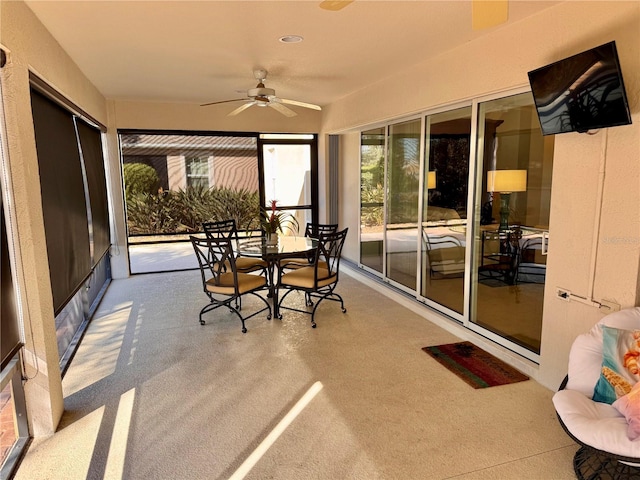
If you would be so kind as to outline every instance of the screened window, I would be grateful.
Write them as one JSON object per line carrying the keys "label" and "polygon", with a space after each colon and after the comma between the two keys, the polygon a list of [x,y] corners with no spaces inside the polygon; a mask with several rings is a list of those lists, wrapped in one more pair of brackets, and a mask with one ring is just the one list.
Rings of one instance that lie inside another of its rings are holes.
{"label": "screened window", "polygon": [[239,229],[259,229],[260,189],[257,134],[225,134],[194,132],[123,131],[119,133],[122,156],[131,273],[184,270],[198,267],[188,236],[201,231],[203,222],[234,219]]}
{"label": "screened window", "polygon": [[209,162],[207,158],[194,157],[186,159],[186,175],[187,179],[186,183],[187,187],[194,187],[209,188]]}

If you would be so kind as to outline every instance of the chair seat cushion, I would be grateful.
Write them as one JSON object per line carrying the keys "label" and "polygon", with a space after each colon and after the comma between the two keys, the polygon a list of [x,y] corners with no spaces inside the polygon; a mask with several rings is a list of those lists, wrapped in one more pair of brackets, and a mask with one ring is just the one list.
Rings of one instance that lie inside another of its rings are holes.
{"label": "chair seat cushion", "polygon": [[305,267],[310,265],[309,259],[300,257],[293,257],[291,258],[284,258],[280,260],[278,265],[280,269],[281,268],[295,269]]}
{"label": "chair seat cushion", "polygon": [[249,257],[238,257],[235,259],[236,269],[239,271],[250,271],[259,270],[267,267],[267,262],[259,258]]}
{"label": "chair seat cushion", "polygon": [[627,457],[640,458],[640,441],[631,441],[627,436],[628,425],[626,419],[611,405],[599,402],[595,402],[579,391],[564,389],[554,394],[553,399],[554,406],[560,418],[570,433],[581,442],[596,449]]}
{"label": "chair seat cushion", "polygon": [[[314,282],[314,267],[304,267],[282,275],[279,283],[282,285],[307,289],[312,289],[315,287]],[[337,281],[337,274],[329,275],[329,271],[325,268],[318,267],[318,288],[321,288]]]}
{"label": "chair seat cushion", "polygon": [[[311,262],[305,258],[299,258],[283,258],[279,263],[279,268],[292,269],[297,269],[305,267],[312,266],[313,259]],[[319,261],[319,268],[327,269],[327,263],[324,261]]]}
{"label": "chair seat cushion", "polygon": [[[212,279],[207,280],[206,285],[207,291],[217,294],[228,295],[234,295],[235,293],[234,278],[232,273],[225,273],[220,275],[220,281],[217,286]],[[238,285],[238,293],[241,294],[266,286],[266,281],[265,277],[258,275],[254,275],[243,273],[237,273]]]}

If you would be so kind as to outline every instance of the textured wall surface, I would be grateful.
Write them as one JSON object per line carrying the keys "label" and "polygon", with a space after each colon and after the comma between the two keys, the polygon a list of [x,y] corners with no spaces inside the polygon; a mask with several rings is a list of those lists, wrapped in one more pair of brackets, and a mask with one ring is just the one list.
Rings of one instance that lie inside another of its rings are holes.
{"label": "textured wall surface", "polygon": [[[555,144],[550,221],[550,242],[544,310],[541,361],[536,373],[537,380],[555,390],[566,373],[569,347],[576,336],[590,328],[604,314],[596,308],[576,302],[564,302],[555,298],[555,288],[560,285],[578,295],[614,301],[624,308],[637,305],[640,234],[640,18],[640,2],[564,2],[514,25],[496,30],[489,35],[436,58],[426,60],[360,90],[325,109],[322,130],[328,133],[342,133],[341,221],[357,233],[359,220],[347,206],[355,208],[359,203],[358,175],[359,163],[359,141],[348,132],[446,106],[454,106],[460,101],[514,90],[528,85],[528,71],[612,40],[616,41],[634,124],[584,134],[570,133],[556,136]],[[352,235],[345,249],[345,256],[354,261],[358,261],[357,235]]]}

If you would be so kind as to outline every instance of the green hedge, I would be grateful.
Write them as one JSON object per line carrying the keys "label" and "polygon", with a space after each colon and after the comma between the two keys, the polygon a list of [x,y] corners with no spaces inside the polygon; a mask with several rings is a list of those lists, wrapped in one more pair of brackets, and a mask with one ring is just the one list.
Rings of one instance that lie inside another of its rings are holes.
{"label": "green hedge", "polygon": [[148,165],[140,163],[128,163],[123,165],[123,170],[125,190],[125,195],[128,199],[131,195],[142,194],[157,194],[160,184],[158,175],[154,168]]}
{"label": "green hedge", "polygon": [[216,221],[234,218],[239,229],[259,229],[259,193],[242,189],[238,190],[226,188],[209,188],[201,187],[189,187],[175,191],[167,191],[154,194],[148,193],[128,193],[126,202],[128,231],[129,235],[146,234],[186,233],[201,231],[201,224],[206,221]]}

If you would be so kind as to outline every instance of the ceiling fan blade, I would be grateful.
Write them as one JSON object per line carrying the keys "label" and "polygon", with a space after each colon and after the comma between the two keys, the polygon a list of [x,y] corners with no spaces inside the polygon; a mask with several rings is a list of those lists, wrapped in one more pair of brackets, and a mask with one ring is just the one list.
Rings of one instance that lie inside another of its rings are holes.
{"label": "ceiling fan blade", "polygon": [[323,9],[333,11],[337,11],[342,9],[350,4],[355,0],[346,0],[342,1],[336,0],[325,0],[320,2],[319,6]]}
{"label": "ceiling fan blade", "polygon": [[202,104],[199,106],[208,106],[218,104],[220,104],[232,102],[247,100],[246,96],[245,98],[243,98],[228,100],[223,101],[213,102]]}
{"label": "ceiling fan blade", "polygon": [[507,21],[508,17],[508,0],[472,0],[472,29],[477,30],[493,27]]}
{"label": "ceiling fan blade", "polygon": [[271,102],[267,105],[273,108],[277,111],[288,117],[292,117],[297,115],[297,113],[285,106],[280,103],[276,102]]}
{"label": "ceiling fan blade", "polygon": [[239,107],[228,114],[227,116],[234,116],[238,114],[252,106],[256,104],[256,102],[254,101],[250,101]]}
{"label": "ceiling fan blade", "polygon": [[286,104],[288,104],[302,107],[317,110],[321,110],[321,107],[317,105],[293,100],[279,98],[279,102]]}

